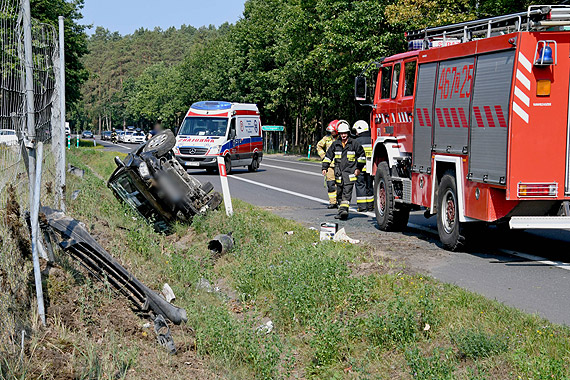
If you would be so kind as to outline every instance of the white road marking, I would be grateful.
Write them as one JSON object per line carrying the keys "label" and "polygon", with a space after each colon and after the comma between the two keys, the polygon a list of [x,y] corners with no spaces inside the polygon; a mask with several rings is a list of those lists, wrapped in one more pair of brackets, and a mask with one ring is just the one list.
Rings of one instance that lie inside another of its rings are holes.
{"label": "white road marking", "polygon": [[558,261],[551,261],[541,257],[505,249],[499,249],[499,251],[504,253],[522,258],[531,261],[542,264],[556,267],[562,269],[566,270],[570,270],[570,264]]}
{"label": "white road marking", "polygon": [[296,172],[303,174],[311,175],[316,176],[323,177],[322,173],[317,173],[309,172],[304,170],[294,169],[278,166],[263,164],[263,167],[275,168],[281,170],[285,170],[289,171]]}
{"label": "white road marking", "polygon": [[[518,257],[527,260],[546,265],[555,267],[566,270],[570,270],[570,264],[559,261],[550,261],[545,258],[533,255],[523,253],[515,251],[504,249],[497,249],[498,251],[509,255]],[[408,226],[413,228],[419,230],[436,235],[438,235],[438,231],[428,227],[418,225],[413,223],[409,223]]]}
{"label": "white road marking", "polygon": [[[241,177],[235,176],[228,176],[228,178],[234,179],[252,184],[258,186],[273,190],[291,195],[324,204],[329,204],[329,200],[322,199],[308,195],[303,194],[285,189],[266,184],[261,183]],[[376,215],[371,212],[357,212],[355,208],[350,208],[349,210],[357,213],[362,214],[373,217]]]}
{"label": "white road marking", "polygon": [[305,165],[316,167],[314,166],[320,166],[320,163],[314,163],[302,162],[286,160],[275,159],[273,158],[268,158],[265,156],[264,155],[262,162],[262,163],[267,160],[294,164]]}

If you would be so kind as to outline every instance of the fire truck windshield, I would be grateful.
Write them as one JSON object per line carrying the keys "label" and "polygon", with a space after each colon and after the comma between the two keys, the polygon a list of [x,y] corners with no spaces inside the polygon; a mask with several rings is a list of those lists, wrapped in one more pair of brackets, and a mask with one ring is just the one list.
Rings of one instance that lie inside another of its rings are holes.
{"label": "fire truck windshield", "polygon": [[187,117],[184,121],[179,131],[178,135],[201,136],[216,136],[218,137],[225,136],[227,128],[228,122],[227,118],[198,117],[197,117]]}

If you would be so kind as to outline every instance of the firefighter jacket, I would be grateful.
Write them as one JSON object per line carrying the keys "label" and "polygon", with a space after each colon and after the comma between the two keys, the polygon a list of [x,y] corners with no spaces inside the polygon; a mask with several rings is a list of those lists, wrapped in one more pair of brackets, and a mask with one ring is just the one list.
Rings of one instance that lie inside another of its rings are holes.
{"label": "firefighter jacket", "polygon": [[[367,131],[360,134],[356,137],[356,141],[362,146],[365,152],[366,157],[367,161],[370,161],[372,157],[372,150],[371,135],[370,131]],[[366,165],[365,165],[362,171],[362,172],[366,172]]]}
{"label": "firefighter jacket", "polygon": [[327,151],[322,163],[322,169],[327,171],[333,161],[335,164],[335,174],[337,183],[355,183],[357,178],[354,174],[356,169],[362,170],[366,162],[365,152],[361,145],[352,137],[348,137],[347,144],[343,147],[341,139],[336,140]]}
{"label": "firefighter jacket", "polygon": [[[330,147],[336,140],[336,138],[329,134],[330,135],[325,135],[317,144],[317,152],[321,159],[322,161],[325,157],[326,153]],[[330,167],[334,167],[334,163],[331,162]]]}

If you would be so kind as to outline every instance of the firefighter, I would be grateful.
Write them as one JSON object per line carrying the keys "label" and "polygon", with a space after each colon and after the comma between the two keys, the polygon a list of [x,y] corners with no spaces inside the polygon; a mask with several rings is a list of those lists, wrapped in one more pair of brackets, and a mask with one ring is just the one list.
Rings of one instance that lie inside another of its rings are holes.
{"label": "firefighter", "polygon": [[360,144],[353,138],[349,136],[350,130],[350,125],[345,120],[340,120],[337,124],[337,130],[340,138],[335,141],[327,151],[322,164],[322,174],[325,176],[333,160],[335,164],[335,177],[337,188],[337,193],[341,201],[338,214],[334,217],[337,219],[346,220],[348,216],[349,207],[353,188],[358,176],[365,165],[366,159],[364,150]]}
{"label": "firefighter", "polygon": [[[366,170],[366,166],[364,166],[361,174],[357,179],[355,186],[356,187],[357,205],[357,209],[359,212],[370,211],[374,211],[373,182],[371,175]],[[371,136],[369,127],[367,122],[363,120],[359,120],[354,124],[353,129],[357,135],[356,140],[363,147],[367,160],[371,160],[372,152]]]}
{"label": "firefighter", "polygon": [[[338,120],[334,120],[329,123],[326,129],[327,133],[317,144],[317,152],[322,161],[325,157],[326,153],[338,136],[337,130],[337,126]],[[335,209],[338,207],[337,196],[337,191],[335,183],[334,164],[335,163],[331,162],[326,174],[325,179],[328,192],[329,204],[327,207],[329,209]]]}

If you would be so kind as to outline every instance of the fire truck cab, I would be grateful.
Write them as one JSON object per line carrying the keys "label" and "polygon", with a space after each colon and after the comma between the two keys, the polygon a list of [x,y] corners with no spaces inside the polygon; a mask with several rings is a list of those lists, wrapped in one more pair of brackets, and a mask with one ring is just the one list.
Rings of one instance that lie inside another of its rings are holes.
{"label": "fire truck cab", "polygon": [[[366,170],[374,175],[375,212],[378,225],[383,230],[396,230],[405,227],[411,209],[425,208],[428,215],[436,214],[439,236],[445,248],[455,250],[464,244],[466,228],[478,222],[506,223],[513,229],[544,228],[570,228],[568,201],[570,197],[569,149],[570,13],[569,6],[532,6],[525,12],[407,33],[410,51],[381,59],[375,88],[370,122],[372,133],[373,158]],[[360,102],[366,99],[366,78],[360,75],[356,78],[355,95]]]}

